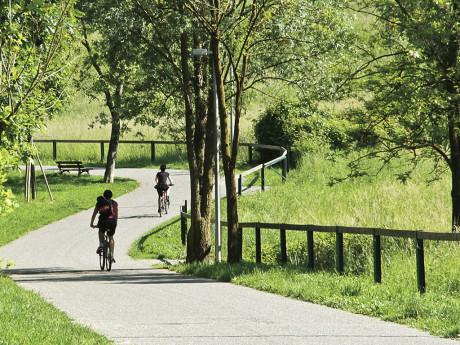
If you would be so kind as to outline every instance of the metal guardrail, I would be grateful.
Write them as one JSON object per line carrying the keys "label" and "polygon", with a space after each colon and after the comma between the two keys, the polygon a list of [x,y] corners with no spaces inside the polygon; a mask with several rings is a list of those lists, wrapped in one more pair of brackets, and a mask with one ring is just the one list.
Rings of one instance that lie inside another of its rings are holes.
{"label": "metal guardrail", "polygon": [[238,177],[238,194],[241,195],[242,193],[242,189],[243,177],[258,171],[261,170],[261,189],[265,191],[265,169],[270,168],[276,172],[272,167],[273,165],[283,161],[282,172],[280,175],[284,181],[286,180],[288,171],[288,151],[284,147],[271,145],[257,144],[241,143],[240,146],[249,146],[249,161],[252,162],[252,148],[267,149],[272,150],[276,150],[280,151],[280,156],[268,162],[259,165],[239,174]]}

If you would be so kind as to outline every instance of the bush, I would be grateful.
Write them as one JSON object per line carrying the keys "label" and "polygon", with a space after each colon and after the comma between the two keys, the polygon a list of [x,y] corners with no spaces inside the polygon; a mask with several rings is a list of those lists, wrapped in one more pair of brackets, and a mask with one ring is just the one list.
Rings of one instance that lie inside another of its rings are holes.
{"label": "bush", "polygon": [[[315,152],[325,148],[342,148],[345,137],[344,131],[338,129],[340,124],[333,125],[331,114],[326,110],[321,110],[314,107],[310,107],[306,108],[285,102],[281,102],[266,110],[255,123],[255,136],[258,143],[262,144],[282,146],[289,150],[290,160],[290,164],[295,166],[305,152]],[[277,156],[275,152],[268,150],[264,150],[260,153],[263,161],[271,160]]]}

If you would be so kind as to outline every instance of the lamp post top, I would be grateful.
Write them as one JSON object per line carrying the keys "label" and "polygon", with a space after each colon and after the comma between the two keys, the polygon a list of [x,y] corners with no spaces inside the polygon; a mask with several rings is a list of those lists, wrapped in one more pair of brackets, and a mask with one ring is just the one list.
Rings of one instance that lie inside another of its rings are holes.
{"label": "lamp post top", "polygon": [[206,49],[192,49],[192,55],[197,56],[201,56],[212,55],[212,51],[210,51]]}

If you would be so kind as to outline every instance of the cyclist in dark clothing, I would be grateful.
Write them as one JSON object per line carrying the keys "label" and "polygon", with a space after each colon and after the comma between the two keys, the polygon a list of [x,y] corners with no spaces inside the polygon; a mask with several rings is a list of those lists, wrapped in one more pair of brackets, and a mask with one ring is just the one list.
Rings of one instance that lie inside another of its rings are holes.
{"label": "cyclist in dark clothing", "polygon": [[[168,172],[166,172],[166,165],[162,164],[160,168],[160,172],[158,172],[155,178],[156,185],[155,188],[157,189],[159,200],[164,191],[166,194],[166,199],[169,203],[169,186],[170,185],[173,185],[173,182]],[[168,179],[169,181],[169,185],[168,186]]]}
{"label": "cyclist in dark clothing", "polygon": [[[90,226],[93,228],[99,228],[98,236],[99,238],[99,246],[96,252],[98,255],[102,250],[104,234],[106,231],[111,245],[112,253],[112,262],[115,263],[115,259],[113,255],[114,251],[114,236],[117,225],[118,217],[118,203],[114,200],[112,200],[112,192],[109,190],[104,190],[103,196],[99,196],[91,218]],[[95,218],[99,212],[99,219],[97,225],[94,225]]]}

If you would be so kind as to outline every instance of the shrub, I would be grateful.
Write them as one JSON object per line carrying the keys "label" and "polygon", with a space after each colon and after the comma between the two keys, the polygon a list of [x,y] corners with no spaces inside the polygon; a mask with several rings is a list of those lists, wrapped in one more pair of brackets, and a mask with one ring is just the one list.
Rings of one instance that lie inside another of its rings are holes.
{"label": "shrub", "polygon": [[[256,139],[259,144],[264,144],[282,146],[289,150],[290,162],[294,167],[305,152],[315,152],[325,148],[340,148],[343,144],[345,136],[344,132],[339,128],[340,124],[332,125],[332,115],[326,110],[321,110],[313,106],[303,107],[285,102],[281,102],[266,110],[255,123],[254,131]],[[264,150],[260,153],[263,161],[271,160],[277,156],[276,152],[268,150]]]}

